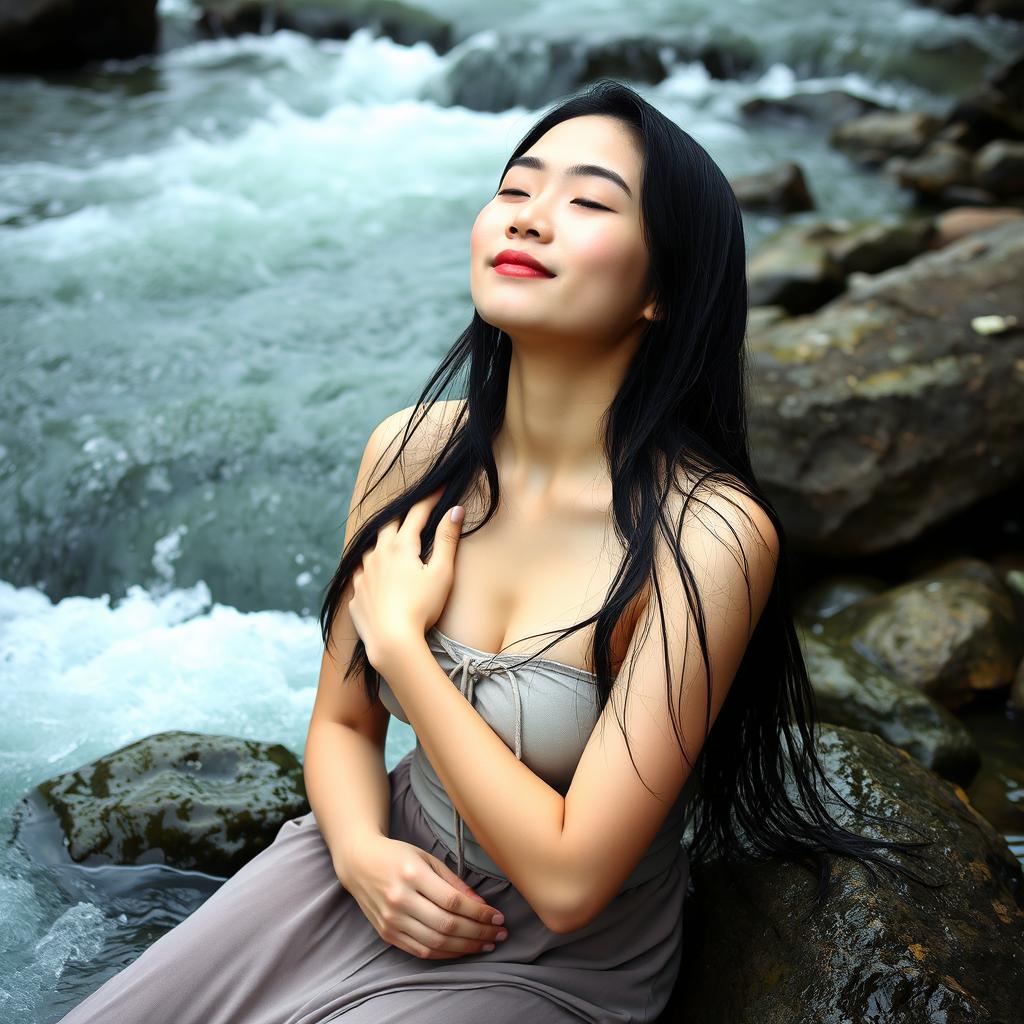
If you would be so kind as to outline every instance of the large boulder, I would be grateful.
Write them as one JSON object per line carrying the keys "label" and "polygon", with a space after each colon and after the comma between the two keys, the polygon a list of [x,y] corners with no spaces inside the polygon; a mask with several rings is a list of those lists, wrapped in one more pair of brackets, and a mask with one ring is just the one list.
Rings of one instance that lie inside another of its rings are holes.
{"label": "large boulder", "polygon": [[876,838],[918,841],[920,837],[896,825],[901,819],[921,830],[932,843],[914,856],[884,853],[941,888],[931,889],[881,870],[877,884],[856,860],[838,857],[831,872],[836,887],[820,913],[811,910],[816,877],[803,867],[778,859],[739,864],[716,861],[693,868],[694,894],[684,910],[684,959],[670,1006],[660,1020],[665,1024],[816,1024],[863,1021],[922,1024],[1011,1024],[1024,1004],[1024,875],[1002,836],[974,810],[962,788],[950,785],[906,754],[874,735],[843,728],[823,727],[816,745],[831,783],[860,809],[880,815],[882,822],[868,824],[835,804],[832,811],[847,829]]}
{"label": "large boulder", "polygon": [[[812,314],[791,318],[748,334],[754,378],[750,419],[755,467],[795,542],[804,547],[843,557],[885,550],[915,539],[925,530],[1022,479],[1024,468],[1024,331],[1012,326],[1024,323],[1024,231],[1012,219],[872,277],[854,274],[845,293]],[[990,333],[997,320],[1005,329]]]}
{"label": "large boulder", "polygon": [[308,812],[301,763],[287,747],[230,737],[173,731],[149,736],[36,786],[15,808],[15,838],[37,860],[58,864],[70,861],[89,866],[159,864],[228,878],[273,841],[284,821]]}

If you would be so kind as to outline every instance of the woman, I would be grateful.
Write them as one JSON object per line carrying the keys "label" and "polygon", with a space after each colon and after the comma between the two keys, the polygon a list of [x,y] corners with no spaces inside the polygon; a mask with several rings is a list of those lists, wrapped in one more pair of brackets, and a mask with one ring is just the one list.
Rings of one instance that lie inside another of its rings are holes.
{"label": "woman", "polygon": [[[923,845],[872,840],[844,830],[829,816],[812,783],[823,778],[810,738],[813,704],[792,621],[781,525],[750,471],[744,410],[745,256],[740,210],[726,179],[702,147],[632,90],[607,80],[549,111],[518,145],[470,233],[473,319],[413,406],[375,428],[359,467],[342,557],[320,611],[325,653],[304,758],[311,813],[285,823],[276,839],[195,912],[64,1018],[65,1024],[136,1022],[468,1022],[651,1021],[665,1008],[681,959],[682,911],[692,857],[775,853],[816,863],[822,902],[833,852],[893,866],[877,849]],[[391,713],[413,725],[417,747],[387,774],[382,751]],[[469,370],[465,399],[438,400],[463,368]],[[804,806],[797,808],[783,784],[793,778]],[[552,632],[559,635],[538,649],[527,641]],[[401,434],[390,464],[376,472]]]}

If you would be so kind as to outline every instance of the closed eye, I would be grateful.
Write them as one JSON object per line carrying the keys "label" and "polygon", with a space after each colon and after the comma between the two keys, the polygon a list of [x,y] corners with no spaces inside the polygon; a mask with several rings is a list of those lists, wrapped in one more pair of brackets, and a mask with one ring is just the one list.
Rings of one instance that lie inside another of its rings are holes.
{"label": "closed eye", "polygon": [[[612,212],[608,207],[593,201],[577,198],[572,201],[586,207],[591,208],[605,210]],[[525,196],[528,194],[521,190],[515,189],[507,188],[498,192],[497,195],[512,194],[516,194]]]}

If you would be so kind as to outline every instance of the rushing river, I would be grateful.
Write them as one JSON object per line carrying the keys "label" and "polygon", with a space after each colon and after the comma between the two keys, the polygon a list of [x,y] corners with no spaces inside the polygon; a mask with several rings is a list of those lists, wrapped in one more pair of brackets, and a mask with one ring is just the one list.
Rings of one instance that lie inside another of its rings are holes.
{"label": "rushing river", "polygon": [[[520,107],[488,114],[436,101],[459,49],[439,57],[426,43],[406,48],[362,30],[346,41],[315,41],[294,33],[195,42],[187,2],[163,3],[163,53],[78,73],[0,78],[0,689],[0,821],[33,784],[156,731],[182,729],[279,741],[301,754],[318,676],[318,599],[339,553],[355,467],[370,430],[385,414],[412,403],[431,368],[469,320],[468,233],[477,210],[492,197],[503,161],[539,111]],[[891,105],[940,113],[1024,42],[1024,32],[1003,23],[950,18],[900,0],[739,0],[488,4],[435,0],[425,6],[451,20],[463,45],[500,45],[492,31],[526,32],[536,39],[690,37],[746,55],[751,68],[741,80],[714,80],[700,63],[678,63],[664,82],[636,88],[705,146],[731,176],[797,158],[823,215],[851,217],[898,212],[909,200],[882,175],[859,170],[813,129],[748,122],[739,109],[750,98],[840,88]],[[154,874],[142,926],[127,927],[140,904],[99,875],[72,899],[6,847],[0,867],[0,1021],[51,1021],[209,893]],[[386,754],[389,768],[413,745],[410,729],[394,721]],[[750,246],[778,225],[773,216],[747,217]]]}

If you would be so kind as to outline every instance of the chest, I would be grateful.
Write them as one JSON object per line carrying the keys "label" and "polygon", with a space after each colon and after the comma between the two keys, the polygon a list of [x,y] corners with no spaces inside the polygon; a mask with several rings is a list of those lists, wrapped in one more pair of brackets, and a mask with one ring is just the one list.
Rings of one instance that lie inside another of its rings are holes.
{"label": "chest", "polygon": [[[483,519],[484,503],[467,500],[465,523],[456,553],[454,582],[437,627],[446,634],[482,651],[518,654],[536,651],[567,627],[597,612],[604,603],[624,553],[610,525],[609,496],[596,493],[592,500],[533,506],[513,500],[503,500],[494,516],[478,529],[474,529]],[[544,657],[582,668],[587,667],[594,629],[592,624],[549,648]],[[621,663],[638,615],[638,607],[621,621],[612,642],[613,670]]]}

